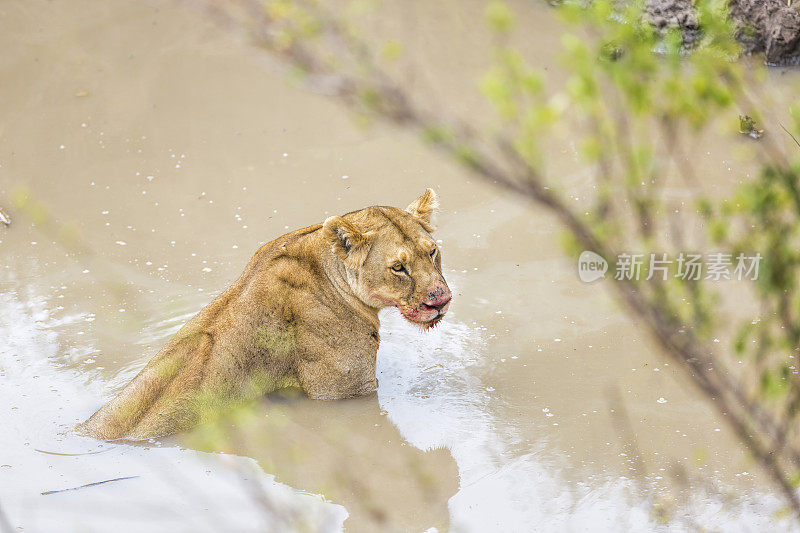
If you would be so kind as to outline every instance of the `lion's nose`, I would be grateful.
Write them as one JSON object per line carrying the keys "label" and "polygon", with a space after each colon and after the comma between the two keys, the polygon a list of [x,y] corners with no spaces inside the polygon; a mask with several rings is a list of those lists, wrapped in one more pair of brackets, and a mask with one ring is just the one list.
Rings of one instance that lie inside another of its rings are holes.
{"label": "lion's nose", "polygon": [[446,307],[450,302],[452,297],[450,292],[446,291],[440,295],[423,303],[423,305],[429,308],[438,310],[440,311]]}

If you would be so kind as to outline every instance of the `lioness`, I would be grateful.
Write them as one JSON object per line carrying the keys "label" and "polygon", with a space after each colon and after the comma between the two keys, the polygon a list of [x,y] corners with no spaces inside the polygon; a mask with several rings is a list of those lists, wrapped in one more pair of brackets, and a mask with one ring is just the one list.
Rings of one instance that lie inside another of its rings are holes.
{"label": "lioness", "polygon": [[259,248],[237,281],[183,326],[122,392],[78,427],[80,431],[95,438],[141,440],[185,430],[201,422],[208,413],[228,403],[246,400],[283,387],[298,386],[311,398],[332,400],[368,394],[377,388],[376,358],[379,342],[379,309],[396,306],[408,320],[429,329],[442,320],[452,296],[441,271],[441,256],[432,236],[431,217],[438,204],[434,191],[429,189],[403,211],[393,207],[375,206],[328,219],[319,224],[287,234]]}

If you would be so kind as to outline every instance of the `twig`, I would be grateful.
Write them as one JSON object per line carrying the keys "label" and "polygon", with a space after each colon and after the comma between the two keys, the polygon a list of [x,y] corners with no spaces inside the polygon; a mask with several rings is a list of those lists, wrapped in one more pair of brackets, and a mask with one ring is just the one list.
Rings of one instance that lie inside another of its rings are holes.
{"label": "twig", "polygon": [[75,487],[68,488],[64,489],[54,490],[42,492],[41,495],[48,495],[70,491],[77,490],[84,488],[95,486],[107,483],[130,479],[137,478],[141,476],[136,475],[134,476],[129,476],[110,479],[90,483]]}
{"label": "twig", "polygon": [[800,147],[800,143],[796,137],[781,123],[780,124],[781,128],[789,135],[796,144]]}

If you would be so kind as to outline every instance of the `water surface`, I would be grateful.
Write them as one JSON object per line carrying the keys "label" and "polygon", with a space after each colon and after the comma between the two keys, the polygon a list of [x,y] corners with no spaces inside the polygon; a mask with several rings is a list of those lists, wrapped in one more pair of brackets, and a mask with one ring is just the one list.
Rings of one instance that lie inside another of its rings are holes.
{"label": "water surface", "polygon": [[[660,526],[641,489],[648,486],[672,512],[674,529],[688,528],[683,513],[710,527],[761,530],[777,527],[771,517],[782,506],[715,412],[597,284],[583,285],[557,245],[558,227],[548,215],[484,185],[409,134],[380,124],[365,129],[334,100],[287,83],[284,68],[241,35],[221,28],[194,4],[84,0],[67,4],[27,0],[0,5],[0,201],[9,208],[21,194],[31,197],[26,211],[11,209],[14,225],[0,229],[0,423],[0,504],[12,525],[26,531],[218,531],[262,531],[276,520],[263,498],[319,530],[440,530],[479,531],[648,530]],[[272,396],[257,404],[255,421],[236,429],[240,439],[214,448],[182,436],[138,445],[99,442],[73,435],[71,428],[114,395],[185,321],[236,278],[257,246],[286,232],[370,204],[405,206],[429,186],[436,187],[443,205],[437,234],[454,300],[448,317],[434,332],[422,333],[389,310],[383,314],[377,395],[330,404],[292,396]],[[458,4],[413,2],[403,16],[385,18],[379,29],[406,39],[416,88],[446,110],[490,116],[474,84],[489,60],[481,1]],[[710,190],[729,190],[747,169],[747,162],[732,164],[739,140],[711,133],[690,153]],[[519,40],[556,82],[560,77],[552,48],[561,31],[545,5],[519,3],[526,31]],[[552,155],[552,167],[577,191],[591,181],[569,142]],[[769,79],[778,114],[792,100],[793,72],[771,71]],[[647,472],[637,477],[629,438],[613,421],[621,400]],[[134,478],[48,495],[42,493],[130,475]],[[675,186],[674,198],[690,200],[695,191]],[[477,52],[453,61],[454,53],[469,47]],[[677,480],[672,473],[677,463],[687,469]]]}

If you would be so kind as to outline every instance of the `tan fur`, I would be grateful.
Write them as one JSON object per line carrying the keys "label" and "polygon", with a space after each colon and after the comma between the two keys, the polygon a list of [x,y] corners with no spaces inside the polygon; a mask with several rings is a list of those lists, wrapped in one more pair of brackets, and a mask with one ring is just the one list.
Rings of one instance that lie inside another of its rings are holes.
{"label": "tan fur", "polygon": [[[79,426],[80,431],[95,438],[140,440],[188,429],[233,402],[244,401],[283,387],[300,386],[311,399],[338,399],[368,394],[377,388],[375,369],[379,337],[378,309],[388,306],[397,306],[406,318],[430,328],[446,313],[450,292],[441,273],[441,257],[431,235],[431,217],[438,200],[430,188],[404,211],[391,207],[368,207],[285,235],[259,248],[236,282],[188,322],[116,397]],[[404,270],[395,270],[401,262]]]}

